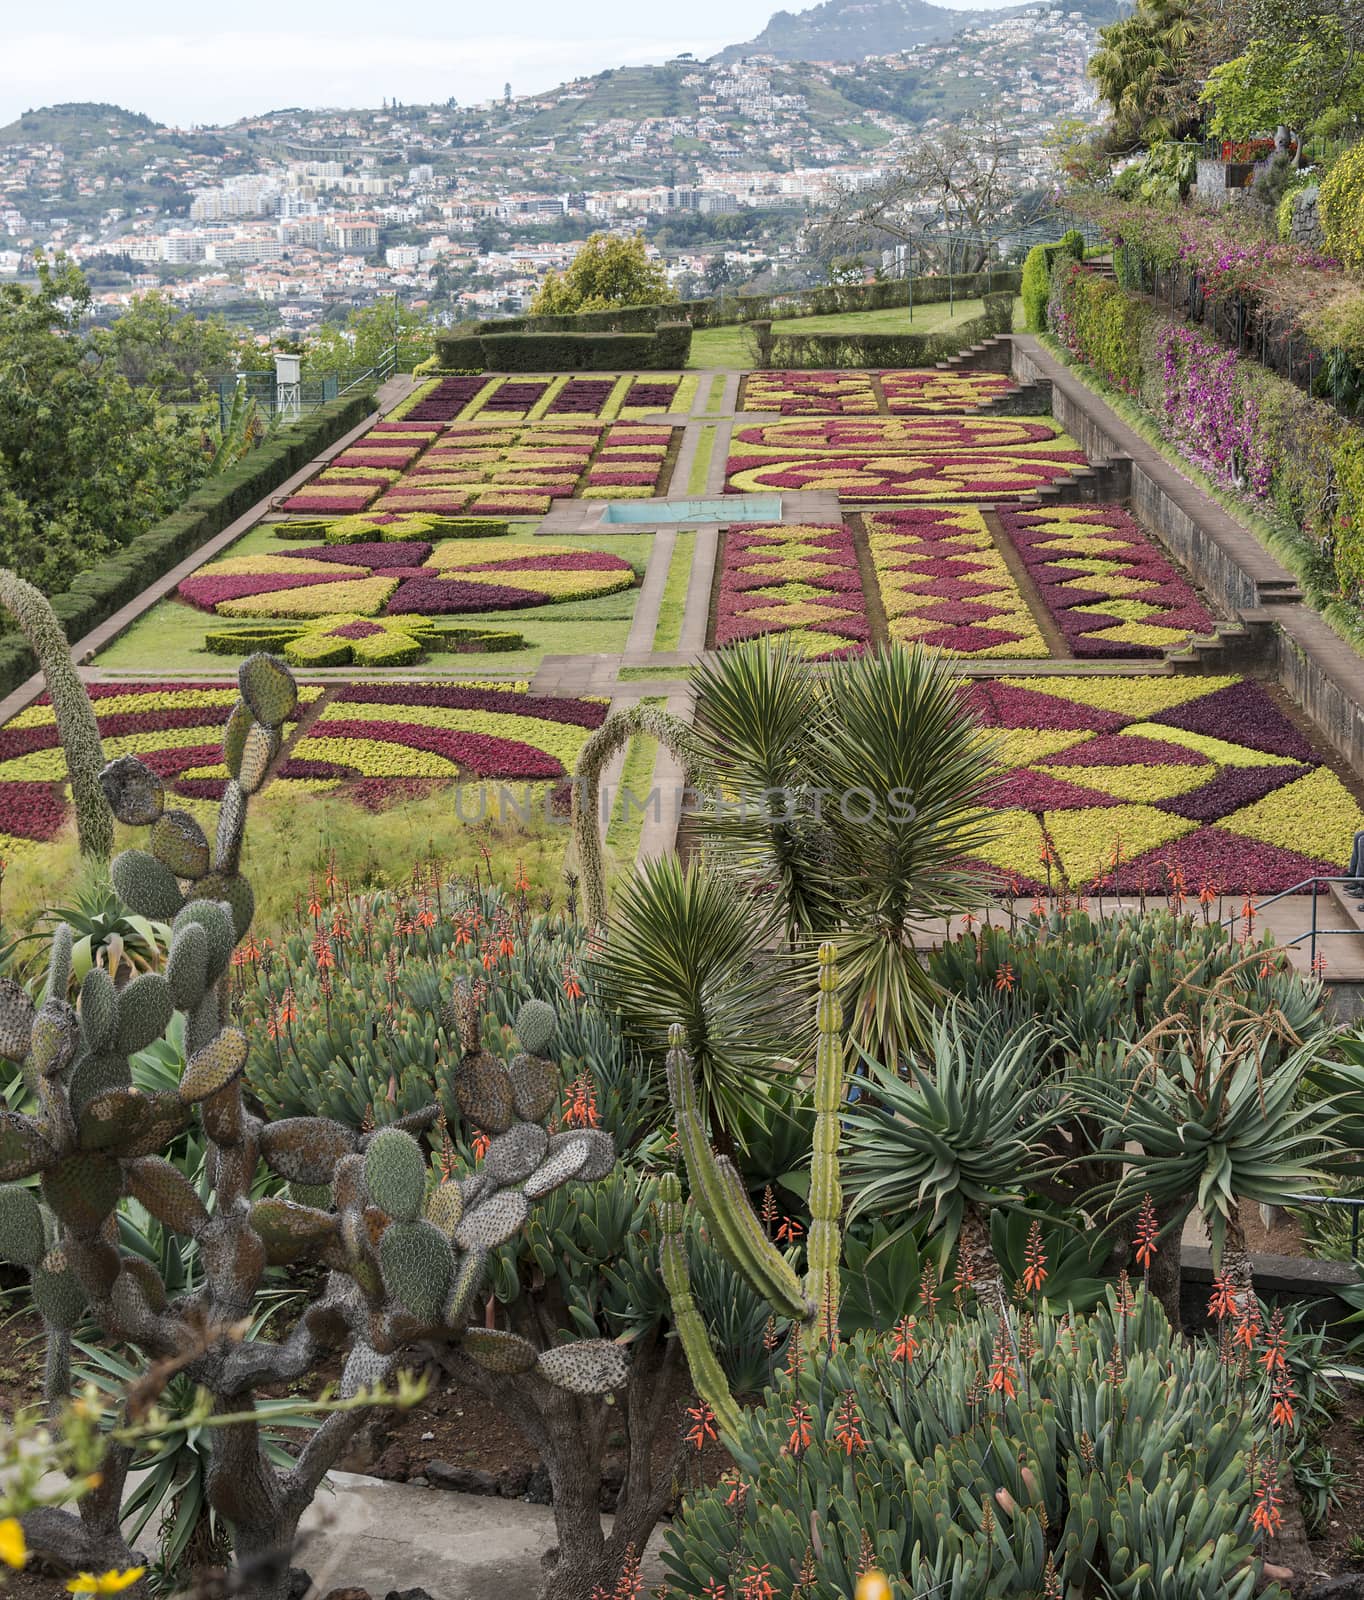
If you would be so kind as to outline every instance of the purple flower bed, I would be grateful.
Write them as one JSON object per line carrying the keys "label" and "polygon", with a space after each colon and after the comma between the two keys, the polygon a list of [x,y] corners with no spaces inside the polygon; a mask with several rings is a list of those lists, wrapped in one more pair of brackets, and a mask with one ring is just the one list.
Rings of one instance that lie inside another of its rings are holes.
{"label": "purple flower bed", "polygon": [[358,620],[335,627],[328,631],[328,636],[343,639],[360,639],[370,637],[385,631],[380,625],[362,620]]}
{"label": "purple flower bed", "polygon": [[629,445],[669,445],[672,437],[672,429],[663,430],[642,428],[631,424],[617,424],[610,429],[604,442],[605,447]]}
{"label": "purple flower bed", "polygon": [[318,736],[339,739],[379,740],[439,755],[479,777],[534,779],[557,778],[565,773],[560,761],[528,744],[487,735],[431,728],[397,720],[377,722],[326,717],[313,727]]}
{"label": "purple flower bed", "polygon": [[419,706],[463,710],[506,712],[593,728],[599,727],[605,718],[608,706],[592,701],[523,694],[458,685],[434,684],[404,684],[400,688],[378,683],[347,684],[336,696],[336,702]]}
{"label": "purple flower bed", "polygon": [[1193,702],[1155,717],[1153,721],[1195,733],[1209,735],[1268,753],[1315,765],[1320,761],[1311,744],[1285,715],[1274,706],[1260,685],[1243,680]]}
{"label": "purple flower bed", "polygon": [[543,396],[549,385],[545,382],[509,382],[502,384],[480,408],[480,414],[504,412],[522,413],[533,407]]}
{"label": "purple flower bed", "polygon": [[440,615],[514,609],[550,603],[551,597],[540,591],[482,584],[454,579],[432,579],[428,581],[414,580],[402,584],[386,608],[387,615]]}
{"label": "purple flower bed", "polygon": [[227,783],[226,778],[200,778],[196,779],[176,779],[172,786],[175,793],[183,797],[210,800],[221,800],[225,794]]}
{"label": "purple flower bed", "polygon": [[645,472],[634,472],[614,471],[594,468],[589,471],[588,484],[595,487],[655,487],[658,476],[657,471]]}
{"label": "purple flower bed", "polygon": [[546,415],[578,414],[596,416],[608,399],[614,387],[614,380],[574,379],[557,395],[549,407]]}
{"label": "purple flower bed", "polygon": [[453,420],[485,386],[486,379],[480,375],[446,378],[402,418],[401,423],[409,423],[433,421],[446,422]]}
{"label": "purple flower bed", "polygon": [[45,842],[55,837],[65,821],[66,805],[52,784],[32,781],[12,781],[4,784],[4,831],[16,837]]}
{"label": "purple flower bed", "polygon": [[1245,806],[1253,804],[1295,779],[1308,775],[1312,769],[1307,766],[1267,766],[1263,767],[1228,767],[1205,785],[1190,793],[1176,796],[1161,803],[1161,809],[1189,820],[1205,824],[1218,821]]}
{"label": "purple flower bed", "polygon": [[637,381],[630,388],[623,403],[624,407],[647,407],[665,410],[670,406],[676,393],[677,384],[641,381]]}
{"label": "purple flower bed", "polygon": [[281,763],[276,775],[281,778],[306,779],[344,779],[354,775],[355,769],[328,761],[290,758]]}
{"label": "purple flower bed", "polygon": [[1045,693],[989,680],[979,680],[961,687],[959,692],[967,707],[982,725],[988,727],[1022,727],[1047,731],[1095,730],[1101,733],[1121,731],[1129,719],[1118,713],[1101,711],[1066,701]]}
{"label": "purple flower bed", "polygon": [[[1161,657],[1166,645],[1098,638],[1101,631],[1122,626],[1124,619],[1103,609],[1117,599],[1134,600],[1153,608],[1137,623],[1192,634],[1212,631],[1214,619],[1197,594],[1124,509],[1115,505],[1088,508],[1058,507],[1040,511],[999,508],[1003,528],[1034,581],[1045,605],[1076,656],[1087,658]],[[1072,563],[1080,559],[1102,561],[1106,566],[1097,573]],[[1065,522],[1068,532],[1058,535],[1056,522]],[[1144,583],[1146,588],[1131,590],[1132,582]]]}
{"label": "purple flower bed", "polygon": [[219,603],[252,595],[313,586],[318,584],[351,581],[355,574],[339,572],[335,574],[266,573],[216,576],[193,576],[182,581],[176,591],[178,597],[200,609],[212,612]]}
{"label": "purple flower bed", "polygon": [[344,514],[363,511],[374,497],[373,486],[360,485],[352,492],[347,492],[334,485],[328,485],[325,490],[305,488],[283,502],[282,509],[289,511],[295,510],[323,514],[333,513]]}
{"label": "purple flower bed", "polygon": [[430,557],[433,547],[431,543],[422,541],[372,541],[337,545],[311,546],[289,551],[291,556],[321,561],[372,568],[389,567],[420,567]]}
{"label": "purple flower bed", "polygon": [[[860,646],[871,639],[856,550],[850,530],[845,525],[781,528],[765,524],[741,524],[730,527],[723,538],[721,583],[716,601],[715,642],[718,646],[766,634],[800,634],[811,631],[834,635]],[[824,591],[803,599],[789,599],[777,592],[790,581]],[[798,564],[809,560],[827,561],[833,570],[823,573],[800,572]],[[818,555],[810,557],[785,554],[792,543],[817,547]],[[836,657],[855,652],[849,649],[828,653]]]}
{"label": "purple flower bed", "polygon": [[630,565],[624,558],[607,552],[586,550],[549,555],[530,555],[508,559],[492,560],[462,566],[457,570],[464,572],[487,570],[508,571],[545,571],[562,570],[585,571],[626,571]]}
{"label": "purple flower bed", "polygon": [[1120,865],[1116,873],[1108,874],[1105,887],[1123,894],[1162,892],[1170,881],[1172,869],[1179,869],[1186,885],[1196,892],[1201,884],[1212,883],[1220,892],[1237,896],[1247,893],[1266,894],[1284,891],[1315,875],[1339,875],[1339,865],[1267,845],[1211,827],[1205,827]]}

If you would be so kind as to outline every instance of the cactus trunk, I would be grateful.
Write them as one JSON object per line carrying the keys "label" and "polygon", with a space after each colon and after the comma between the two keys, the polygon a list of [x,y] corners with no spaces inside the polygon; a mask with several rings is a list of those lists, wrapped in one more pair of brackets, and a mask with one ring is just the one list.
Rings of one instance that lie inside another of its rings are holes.
{"label": "cactus trunk", "polygon": [[813,1138],[809,1205],[811,1219],[807,1245],[806,1298],[815,1304],[818,1332],[823,1340],[830,1341],[836,1332],[840,1299],[840,1275],[842,1193],[838,1155],[839,1114],[844,1092],[844,1058],[835,946],[826,942],[819,950],[819,992],[816,1011],[817,1035],[813,1094],[816,1117]]}

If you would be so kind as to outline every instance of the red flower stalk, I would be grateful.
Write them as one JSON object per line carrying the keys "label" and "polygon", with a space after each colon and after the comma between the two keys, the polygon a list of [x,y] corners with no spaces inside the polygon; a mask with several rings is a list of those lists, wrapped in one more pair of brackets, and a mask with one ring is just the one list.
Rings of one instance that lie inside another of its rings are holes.
{"label": "red flower stalk", "polygon": [[1023,1286],[1032,1295],[1040,1291],[1048,1275],[1046,1255],[1042,1240],[1040,1223],[1034,1219],[1030,1226],[1025,1251],[1025,1268],[1022,1277]]}
{"label": "red flower stalk", "polygon": [[852,1391],[848,1391],[841,1402],[835,1419],[835,1439],[848,1457],[867,1449],[867,1442],[862,1432],[862,1422],[855,1395]]}
{"label": "red flower stalk", "polygon": [[915,1337],[916,1319],[907,1315],[896,1323],[894,1330],[894,1340],[891,1351],[892,1359],[908,1365],[912,1363],[921,1346]]}
{"label": "red flower stalk", "polygon": [[716,1442],[718,1438],[715,1415],[709,1406],[703,1402],[697,1406],[688,1408],[687,1415],[692,1421],[691,1427],[686,1431],[685,1438],[698,1452],[702,1450],[707,1442]]}
{"label": "red flower stalk", "polygon": [[792,1454],[799,1456],[809,1448],[812,1437],[812,1429],[809,1408],[802,1403],[796,1403],[791,1409],[787,1422],[789,1430],[788,1451]]}
{"label": "red flower stalk", "polygon": [[1145,1194],[1138,1217],[1135,1239],[1135,1257],[1144,1274],[1149,1274],[1150,1266],[1157,1253],[1158,1222],[1150,1195]]}
{"label": "red flower stalk", "polygon": [[1012,1352],[1005,1332],[1002,1327],[996,1337],[992,1366],[987,1386],[989,1392],[999,1392],[1004,1398],[1011,1399],[1016,1397],[1017,1372],[1013,1364]]}

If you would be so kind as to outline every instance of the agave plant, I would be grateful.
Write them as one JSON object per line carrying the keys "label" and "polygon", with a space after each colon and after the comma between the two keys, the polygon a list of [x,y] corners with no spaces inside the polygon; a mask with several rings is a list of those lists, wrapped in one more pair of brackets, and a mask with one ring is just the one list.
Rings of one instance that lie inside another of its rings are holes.
{"label": "agave plant", "polygon": [[1182,1030],[1127,1052],[1119,1075],[1077,1077],[1073,1088],[1124,1142],[1109,1154],[1124,1170],[1107,1188],[1112,1210],[1131,1212],[1147,1197],[1177,1227],[1196,1209],[1209,1231],[1214,1265],[1231,1283],[1243,1304],[1253,1292],[1253,1274],[1239,1208],[1246,1202],[1280,1206],[1290,1194],[1323,1182],[1325,1162],[1339,1146],[1336,1109],[1331,1098],[1313,1099],[1301,1094],[1318,1052],[1315,1044],[1304,1045],[1269,1069],[1253,1035],[1245,1031],[1238,1039],[1207,1027]]}
{"label": "agave plant", "polygon": [[43,920],[50,924],[64,923],[72,929],[73,939],[71,968],[73,985],[79,985],[93,966],[103,967],[118,988],[141,972],[157,970],[163,964],[172,933],[168,924],[131,912],[108,882],[95,882],[78,890],[74,905],[53,907],[43,913]]}
{"label": "agave plant", "polygon": [[1026,1030],[1005,1038],[966,1025],[950,1010],[932,1024],[928,1050],[911,1062],[907,1079],[874,1062],[862,1096],[847,1112],[845,1175],[853,1200],[851,1216],[872,1212],[906,1217],[906,1227],[922,1222],[937,1231],[940,1270],[959,1243],[962,1264],[983,1302],[1005,1307],[1001,1272],[990,1245],[989,1218],[993,1206],[1022,1203],[1040,1165],[1047,1118],[1036,1097],[1036,1035]]}

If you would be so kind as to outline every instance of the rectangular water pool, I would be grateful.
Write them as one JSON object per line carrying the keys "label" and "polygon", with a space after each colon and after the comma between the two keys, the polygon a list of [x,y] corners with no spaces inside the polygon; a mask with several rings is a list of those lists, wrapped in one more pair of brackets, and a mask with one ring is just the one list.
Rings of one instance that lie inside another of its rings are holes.
{"label": "rectangular water pool", "polygon": [[602,518],[603,525],[649,525],[693,522],[779,522],[781,517],[781,498],[777,495],[739,496],[676,500],[659,503],[617,501],[607,505]]}

